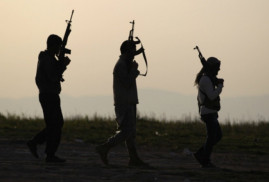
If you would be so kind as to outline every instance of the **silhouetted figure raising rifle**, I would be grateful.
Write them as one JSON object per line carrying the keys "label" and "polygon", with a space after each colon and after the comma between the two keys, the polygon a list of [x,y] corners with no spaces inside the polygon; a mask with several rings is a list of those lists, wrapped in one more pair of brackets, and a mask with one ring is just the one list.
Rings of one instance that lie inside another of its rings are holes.
{"label": "silhouetted figure raising rifle", "polygon": [[41,51],[38,57],[38,61],[36,75],[35,80],[37,86],[39,90],[39,99],[43,112],[46,127],[37,134],[30,140],[27,143],[27,145],[34,157],[38,158],[39,156],[37,150],[38,145],[46,143],[45,154],[46,152],[46,162],[62,163],[66,160],[56,156],[55,154],[57,150],[60,143],[61,137],[62,129],[64,122],[61,107],[60,93],[61,91],[61,81],[63,81],[62,74],[67,68],[71,60],[64,54],[70,54],[71,50],[65,48],[67,43],[68,37],[71,31],[70,29],[72,17],[74,11],[72,11],[71,17],[69,21],[67,21],[68,24],[66,30],[63,41],[58,35],[53,34],[48,37],[47,42],[47,48],[45,51]]}
{"label": "silhouetted figure raising rifle", "polygon": [[222,137],[222,132],[219,124],[218,117],[218,112],[220,109],[220,95],[222,91],[224,79],[218,79],[217,76],[220,69],[220,65],[221,63],[218,59],[214,57],[209,57],[206,61],[205,59],[200,51],[198,45],[194,49],[198,50],[200,60],[203,66],[199,73],[197,75],[195,81],[195,85],[197,85],[198,91],[198,95],[197,97],[199,112],[201,119],[206,125],[207,133],[207,137],[205,143],[194,155],[195,159],[200,163],[202,167],[209,168],[216,167],[212,163],[210,158],[213,148],[218,142]]}
{"label": "silhouetted figure raising rifle", "polygon": [[[132,23],[132,28],[130,32],[128,40],[126,40],[121,44],[120,49],[121,54],[117,62],[114,67],[113,74],[113,86],[114,104],[115,110],[116,120],[118,127],[118,131],[115,135],[111,137],[103,144],[97,146],[96,149],[97,153],[100,155],[101,159],[105,165],[109,164],[108,158],[108,154],[111,149],[116,146],[125,141],[128,151],[129,155],[129,166],[137,166],[150,167],[147,163],[143,162],[138,155],[136,147],[136,126],[137,118],[136,120],[137,111],[138,97],[136,80],[140,72],[138,69],[138,64],[134,61],[134,57],[139,54],[144,52],[143,46],[138,50],[136,50],[136,44],[140,44],[140,40],[136,41],[133,40],[134,25],[134,21],[130,23]],[[143,74],[144,77],[147,74]]]}

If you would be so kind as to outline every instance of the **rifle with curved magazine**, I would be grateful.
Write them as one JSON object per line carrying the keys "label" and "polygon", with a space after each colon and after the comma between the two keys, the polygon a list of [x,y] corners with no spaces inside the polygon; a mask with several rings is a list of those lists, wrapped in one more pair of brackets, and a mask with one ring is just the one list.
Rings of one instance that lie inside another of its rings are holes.
{"label": "rifle with curved magazine", "polygon": [[196,49],[198,51],[200,60],[204,68],[206,65],[206,61],[201,52],[198,46],[196,46],[195,48],[194,46],[194,51]]}
{"label": "rifle with curved magazine", "polygon": [[142,53],[146,66],[146,71],[144,74],[140,74],[138,75],[145,76],[146,76],[148,71],[148,64],[145,52],[145,50],[142,43],[141,42],[141,41],[138,37],[134,37],[138,40],[136,41],[134,41],[133,36],[134,31],[134,27],[135,21],[133,20],[134,21],[130,22],[132,25],[132,29],[130,30],[128,39],[129,41],[133,41],[136,44],[138,44],[141,43],[141,47],[138,51],[136,51],[135,55],[137,55],[141,53]]}

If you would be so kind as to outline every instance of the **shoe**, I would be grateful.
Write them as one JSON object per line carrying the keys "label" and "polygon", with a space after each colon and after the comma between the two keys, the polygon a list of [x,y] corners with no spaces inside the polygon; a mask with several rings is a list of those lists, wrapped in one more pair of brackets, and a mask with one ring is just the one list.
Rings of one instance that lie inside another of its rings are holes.
{"label": "shoe", "polygon": [[27,146],[29,149],[31,153],[35,158],[39,158],[37,151],[37,146],[38,145],[34,144],[31,140],[27,142]]}
{"label": "shoe", "polygon": [[105,165],[108,165],[108,161],[107,157],[109,149],[107,149],[109,148],[105,146],[105,144],[101,145],[96,146],[96,148],[95,149],[98,154],[99,154],[102,161]]}
{"label": "shoe", "polygon": [[137,159],[130,159],[128,165],[130,167],[144,167],[149,168],[150,167],[149,164],[148,164],[144,162],[140,159],[139,158]]}
{"label": "shoe", "polygon": [[56,156],[47,156],[45,160],[47,163],[64,163],[67,161],[64,159],[60,158]]}
{"label": "shoe", "polygon": [[201,164],[202,167],[205,163],[205,160],[203,156],[200,154],[196,152],[197,153],[193,153],[193,157]]}
{"label": "shoe", "polygon": [[207,163],[202,165],[202,168],[217,168],[213,163],[209,162]]}

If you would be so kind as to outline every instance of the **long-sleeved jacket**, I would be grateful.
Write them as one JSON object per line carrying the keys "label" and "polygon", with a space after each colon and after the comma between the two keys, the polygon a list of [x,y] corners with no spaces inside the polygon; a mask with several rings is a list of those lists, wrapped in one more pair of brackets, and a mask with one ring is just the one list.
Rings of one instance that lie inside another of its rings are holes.
{"label": "long-sleeved jacket", "polygon": [[56,60],[56,58],[48,53],[48,51],[41,51],[38,58],[37,70],[35,80],[40,93],[48,93],[59,94],[61,91],[61,83],[60,83],[62,76],[62,74],[66,68],[67,67],[60,63],[62,62]]}
{"label": "long-sleeved jacket", "polygon": [[[217,99],[222,91],[223,85],[224,84],[218,84],[215,89],[215,87],[212,82],[210,78],[208,76],[204,75],[205,76],[202,76],[199,82],[198,89],[198,102],[203,103],[204,103],[205,99],[210,99],[208,100],[213,101]],[[214,113],[218,112],[218,110],[210,108],[209,109],[206,105],[202,104],[200,107],[200,114],[202,115],[207,114]],[[220,100],[216,101],[219,102],[219,101]]]}
{"label": "long-sleeved jacket", "polygon": [[137,92],[136,79],[139,73],[140,72],[136,69],[132,68],[129,70],[126,62],[123,56],[120,56],[120,57],[115,66],[113,72],[113,85],[114,101],[114,105],[134,104],[138,104],[138,96]]}

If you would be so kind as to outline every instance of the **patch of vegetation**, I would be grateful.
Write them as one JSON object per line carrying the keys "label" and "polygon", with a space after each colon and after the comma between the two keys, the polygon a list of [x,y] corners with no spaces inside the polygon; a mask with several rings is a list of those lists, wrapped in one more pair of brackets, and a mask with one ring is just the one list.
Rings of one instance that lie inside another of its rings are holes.
{"label": "patch of vegetation", "polygon": [[[141,146],[149,146],[159,148],[166,148],[172,150],[181,150],[184,148],[195,150],[202,145],[206,137],[205,125],[197,119],[188,121],[187,120],[174,122],[175,121],[161,121],[155,118],[143,117],[138,116],[137,125],[137,144]],[[239,152],[243,151],[249,153],[264,155],[265,154],[269,154],[269,121],[261,121],[259,122],[239,123],[233,124],[229,123],[221,124],[223,134],[223,138],[215,148],[216,151],[223,152]],[[66,118],[63,130],[62,140],[68,141],[81,140],[85,142],[95,144],[104,142],[109,137],[115,133],[117,129],[117,125],[113,118],[94,115],[93,117],[83,116],[79,116]],[[28,140],[31,138],[45,126],[44,122],[42,118],[31,118],[24,116],[19,116],[10,114],[4,115],[0,113],[0,135],[2,139],[19,140]]]}

